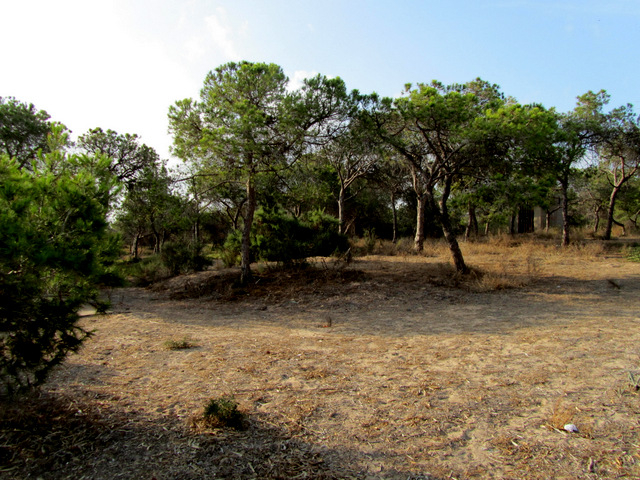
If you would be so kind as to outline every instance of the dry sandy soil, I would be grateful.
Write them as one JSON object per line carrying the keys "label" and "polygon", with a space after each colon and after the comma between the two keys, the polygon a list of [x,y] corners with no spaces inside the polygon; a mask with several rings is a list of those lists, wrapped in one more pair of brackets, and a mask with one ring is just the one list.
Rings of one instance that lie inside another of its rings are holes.
{"label": "dry sandy soil", "polygon": [[[315,269],[299,273],[263,272],[252,289],[233,290],[225,270],[213,270],[169,281],[152,289],[130,288],[112,292],[113,310],[109,315],[84,317],[83,325],[96,331],[78,355],[71,356],[36,396],[5,408],[0,451],[0,478],[85,479],[331,478],[378,479],[565,479],[640,478],[640,394],[630,385],[629,373],[640,374],[640,265],[598,248],[573,248],[568,254],[551,245],[503,244],[499,248],[467,243],[463,247],[468,263],[485,274],[482,279],[453,279],[446,252],[436,247],[423,256],[374,256],[359,258],[346,268],[320,262]],[[209,427],[202,420],[203,408],[210,398],[233,396],[246,416],[245,430]],[[169,351],[165,341],[186,339],[194,347]],[[568,423],[578,426],[577,434],[562,429]]]}

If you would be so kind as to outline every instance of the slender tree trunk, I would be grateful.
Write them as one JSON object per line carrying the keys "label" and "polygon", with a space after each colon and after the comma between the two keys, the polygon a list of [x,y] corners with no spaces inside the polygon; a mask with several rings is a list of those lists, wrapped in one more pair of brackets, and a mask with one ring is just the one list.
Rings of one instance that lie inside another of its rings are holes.
{"label": "slender tree trunk", "polygon": [[139,243],[140,235],[137,231],[134,236],[132,248],[132,252],[134,260],[139,258]]}
{"label": "slender tree trunk", "polygon": [[396,205],[395,192],[391,192],[391,196],[392,218],[392,227],[393,225],[392,242],[395,244],[397,240],[397,212]]}
{"label": "slender tree trunk", "polygon": [[545,222],[545,226],[544,230],[547,234],[549,232],[550,228],[551,218],[552,212],[548,210],[546,212]]}
{"label": "slender tree trunk", "polygon": [[614,222],[614,213],[617,196],[620,190],[620,185],[616,185],[613,189],[610,197],[609,204],[607,211],[607,221],[603,238],[610,241],[612,233],[612,229]]}
{"label": "slender tree trunk", "polygon": [[490,231],[490,217],[488,217],[485,224],[484,235],[486,237],[489,235]]}
{"label": "slender tree trunk", "polygon": [[196,216],[195,223],[194,221],[193,234],[194,242],[196,245],[199,244],[200,234],[200,223],[199,216]]}
{"label": "slender tree trunk", "polygon": [[256,194],[255,187],[252,176],[250,176],[246,183],[247,203],[247,210],[244,222],[241,247],[241,284],[246,285],[252,278],[251,267],[250,269],[251,259],[250,245],[251,241],[250,237],[256,206]]}
{"label": "slender tree trunk", "polygon": [[160,238],[160,234],[159,236],[158,232],[154,231],[153,235],[154,237],[154,252],[155,254],[159,254],[161,251]]}
{"label": "slender tree trunk", "polygon": [[417,197],[417,210],[416,227],[416,231],[414,241],[414,249],[418,252],[423,251],[424,247],[424,238],[425,216],[426,201],[427,199],[425,194],[419,195]]}
{"label": "slender tree trunk", "polygon": [[479,229],[478,224],[475,207],[470,201],[468,207],[468,224],[465,230],[465,239],[474,238],[478,236]]}
{"label": "slender tree trunk", "polygon": [[345,188],[341,185],[338,197],[338,234],[344,234],[344,226],[345,192]]}
{"label": "slender tree trunk", "polygon": [[594,210],[594,218],[595,216],[593,231],[594,234],[597,234],[599,228],[600,218],[601,207],[597,206]]}
{"label": "slender tree trunk", "polygon": [[566,176],[559,181],[561,185],[562,203],[561,210],[562,208],[562,221],[563,225],[562,236],[562,246],[567,247],[570,243],[570,234],[569,211],[568,184],[568,176]]}
{"label": "slender tree trunk", "polygon": [[516,232],[516,218],[517,218],[516,214],[512,214],[510,218],[509,229],[509,234],[513,236]]}

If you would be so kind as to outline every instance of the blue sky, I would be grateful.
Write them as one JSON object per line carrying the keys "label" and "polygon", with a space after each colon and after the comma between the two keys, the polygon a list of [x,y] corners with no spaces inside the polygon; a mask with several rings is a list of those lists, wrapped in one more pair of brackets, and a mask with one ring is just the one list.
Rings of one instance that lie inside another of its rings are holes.
{"label": "blue sky", "polygon": [[611,96],[611,107],[632,102],[640,111],[640,54],[640,0],[491,0],[487,1],[333,0],[56,0],[23,0],[0,3],[0,17],[5,20],[0,31],[0,96],[13,96],[48,111],[54,120],[62,121],[77,135],[95,127],[110,128],[122,133],[136,133],[166,159],[171,139],[167,133],[167,108],[178,99],[197,96],[207,72],[226,62],[242,60],[278,63],[294,81],[316,73],[342,77],[349,88],[389,96],[398,95],[406,83],[430,82],[461,83],[479,77],[501,86],[503,92],[523,103],[535,102],[567,112],[575,106],[575,97],[589,90],[606,89]]}

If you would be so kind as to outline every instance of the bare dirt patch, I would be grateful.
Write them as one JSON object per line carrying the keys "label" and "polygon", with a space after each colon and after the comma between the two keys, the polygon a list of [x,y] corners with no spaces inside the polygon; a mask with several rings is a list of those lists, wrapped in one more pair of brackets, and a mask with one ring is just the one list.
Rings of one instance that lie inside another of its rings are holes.
{"label": "bare dirt patch", "polygon": [[[461,479],[640,478],[640,395],[629,385],[628,374],[640,372],[640,266],[608,253],[573,250],[567,255],[550,246],[511,245],[498,249],[469,244],[463,246],[467,260],[479,273],[471,279],[455,279],[445,252],[436,250],[423,257],[364,257],[342,270],[320,263],[314,270],[258,274],[253,288],[233,289],[233,279],[224,270],[177,278],[151,289],[124,289],[113,292],[114,309],[109,315],[84,318],[83,323],[97,332],[78,355],[71,356],[36,397],[4,409],[0,442],[1,478],[83,479],[318,478]],[[232,395],[248,418],[247,430],[211,429],[198,422],[210,398]],[[185,341],[190,348],[168,349],[166,341]],[[579,427],[576,434],[563,429],[568,422]]]}

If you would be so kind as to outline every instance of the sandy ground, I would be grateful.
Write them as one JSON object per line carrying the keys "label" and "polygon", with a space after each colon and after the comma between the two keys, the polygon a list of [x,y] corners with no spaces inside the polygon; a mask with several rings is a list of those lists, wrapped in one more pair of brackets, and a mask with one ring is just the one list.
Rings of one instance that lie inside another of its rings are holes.
{"label": "sandy ground", "polygon": [[[467,479],[557,479],[640,478],[640,394],[629,384],[629,373],[640,374],[640,266],[613,254],[580,252],[563,255],[550,248],[526,250],[515,246],[496,251],[464,249],[469,264],[497,277],[484,283],[456,285],[451,279],[447,256],[363,257],[341,271],[320,263],[314,274],[257,278],[271,284],[240,291],[200,288],[222,278],[219,270],[179,278],[152,289],[129,288],[111,292],[114,309],[109,315],[85,317],[82,323],[96,332],[78,355],[71,356],[43,388],[35,410],[54,404],[38,447],[18,454],[5,445],[3,478],[81,479],[318,478]],[[208,428],[200,421],[205,403],[220,396],[233,396],[247,417],[247,430]],[[187,339],[194,348],[169,351],[165,341]],[[196,285],[204,297],[187,299]],[[579,432],[570,434],[563,427],[574,423]]]}

